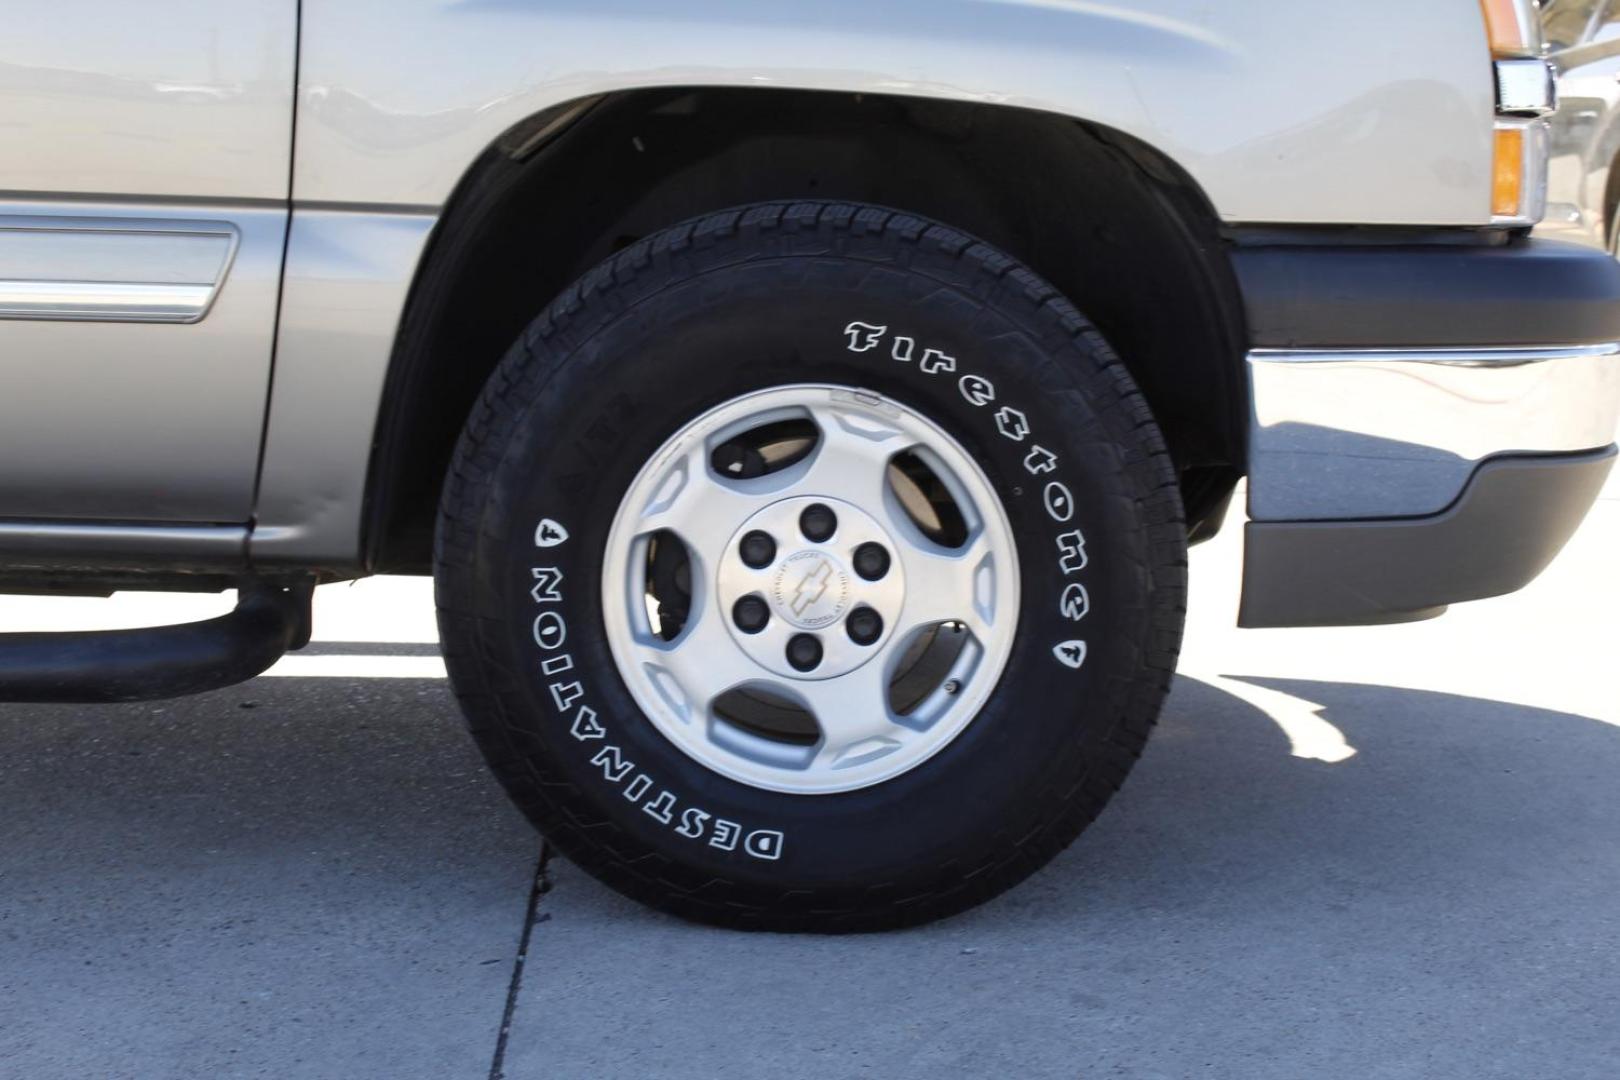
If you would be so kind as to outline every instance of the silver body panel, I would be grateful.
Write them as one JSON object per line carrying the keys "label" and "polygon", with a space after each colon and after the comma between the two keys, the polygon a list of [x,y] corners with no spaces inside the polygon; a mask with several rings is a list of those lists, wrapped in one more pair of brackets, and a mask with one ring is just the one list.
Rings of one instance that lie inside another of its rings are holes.
{"label": "silver body panel", "polygon": [[289,240],[275,382],[269,414],[265,457],[251,552],[254,563],[349,567],[359,559],[361,520],[372,442],[398,323],[424,243],[437,219],[428,214],[347,212],[301,209],[295,213]]}
{"label": "silver body panel", "polygon": [[[286,215],[281,207],[220,203],[191,207],[166,203],[33,201],[0,204],[0,263],[8,279],[0,284],[0,330],[0,518],[237,523],[250,520],[270,374]],[[114,281],[58,283],[52,276],[98,274]]]}
{"label": "silver body panel", "polygon": [[394,0],[383,14],[370,0],[308,0],[303,4],[295,188],[300,200],[440,206],[475,157],[505,130],[544,109],[590,95],[646,86],[775,87],[920,96],[1033,108],[1082,118],[1135,135],[1189,171],[1222,217],[1236,222],[1488,224],[1493,84],[1477,0],[1251,3],[1198,0],[833,0],[810,5],[792,0],[482,0]]}
{"label": "silver body panel", "polygon": [[1620,343],[1543,349],[1435,349],[1400,351],[1255,350],[1248,357],[1253,407],[1250,447],[1249,514],[1257,522],[1413,517],[1441,512],[1457,498],[1482,460],[1504,453],[1571,452],[1603,447],[1613,441],[1620,412]]}
{"label": "silver body panel", "polygon": [[[383,19],[363,0],[314,0],[303,7],[292,242],[253,556],[255,564],[340,564],[356,559],[371,433],[380,409],[392,338],[421,243],[385,224],[390,210],[425,211],[442,206],[471,163],[508,128],[555,105],[625,89],[686,86],[777,87],[925,96],[1050,110],[1118,128],[1154,146],[1190,173],[1228,221],[1480,224],[1489,222],[1490,123],[1495,92],[1476,2],[1256,5],[1147,0],[1128,5],[1080,0],[912,0],[883,4],[714,0],[678,7],[646,0],[506,0],[476,4],[400,0]],[[1347,62],[1344,40],[1377,35],[1378,59]],[[307,223],[305,204],[354,213]],[[348,235],[334,247],[316,238],[328,230]],[[330,277],[319,264],[330,257],[347,269]],[[349,246],[368,238],[383,246],[369,254]],[[330,303],[329,286],[353,298],[341,306]]]}
{"label": "silver body panel", "polygon": [[290,101],[297,44],[296,0],[58,0],[52,3],[8,3],[0,55],[0,192],[160,198],[286,199],[292,119]]}
{"label": "silver body panel", "polygon": [[0,518],[170,523],[243,523],[250,521],[270,374],[289,188],[298,13],[296,0],[169,0],[148,4],[93,0],[10,5],[0,45],[0,190],[0,268]]}
{"label": "silver body panel", "polygon": [[[249,522],[251,564],[361,571],[361,523],[371,448],[401,313],[438,212],[477,157],[513,125],[557,104],[626,89],[675,86],[776,87],[908,95],[1041,109],[1115,127],[1153,146],[1192,176],[1224,220],[1249,223],[1487,225],[1494,88],[1477,0],[1209,4],[1202,0],[895,0],[889,3],[705,0],[681,6],[650,0],[399,0],[383,9],[364,0],[165,0],[161,5],[69,0],[15,14],[0,47],[0,190],[15,192],[0,222],[0,519],[12,519],[0,550],[16,547],[34,519],[56,521],[39,534],[127,550],[132,523],[205,526],[210,552],[231,552]],[[1603,425],[1591,402],[1614,403],[1613,366],[1588,355],[1520,359],[1255,355],[1255,509],[1265,517],[1427,513],[1456,495],[1471,463],[1494,450],[1574,448]]]}

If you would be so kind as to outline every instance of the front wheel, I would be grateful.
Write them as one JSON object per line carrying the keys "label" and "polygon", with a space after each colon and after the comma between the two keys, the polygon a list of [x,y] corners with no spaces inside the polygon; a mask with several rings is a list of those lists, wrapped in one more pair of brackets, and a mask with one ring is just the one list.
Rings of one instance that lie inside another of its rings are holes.
{"label": "front wheel", "polygon": [[462,437],[442,504],[436,566],[441,631],[451,676],[479,745],[513,799],[563,853],[612,887],[667,911],[717,924],[787,930],[871,930],[940,918],[997,894],[1051,859],[1096,815],[1135,761],[1162,702],[1178,648],[1185,594],[1185,540],[1177,489],[1162,439],[1130,377],[1093,328],[1047,284],[986,244],[916,217],[865,206],[771,203],[712,215],[642,240],[590,273],[543,311],[500,365]]}

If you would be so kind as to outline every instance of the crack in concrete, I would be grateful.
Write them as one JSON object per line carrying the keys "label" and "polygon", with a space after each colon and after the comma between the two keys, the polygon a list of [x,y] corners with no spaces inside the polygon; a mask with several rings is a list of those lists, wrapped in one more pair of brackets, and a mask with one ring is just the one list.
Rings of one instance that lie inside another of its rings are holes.
{"label": "crack in concrete", "polygon": [[550,847],[542,840],[539,856],[525,911],[523,927],[507,993],[500,1027],[488,1076],[489,1080],[504,1080],[504,1062],[516,1006],[521,992],[523,976],[534,927],[549,918],[538,913],[540,897],[550,891],[551,885],[547,870],[552,853]]}

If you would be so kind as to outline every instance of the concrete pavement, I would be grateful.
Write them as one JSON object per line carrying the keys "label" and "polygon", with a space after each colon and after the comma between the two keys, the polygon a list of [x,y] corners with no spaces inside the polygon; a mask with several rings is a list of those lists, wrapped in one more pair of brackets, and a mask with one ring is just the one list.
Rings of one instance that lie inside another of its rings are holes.
{"label": "concrete pavement", "polygon": [[137,706],[6,708],[0,722],[0,1077],[457,1077],[487,1074],[540,842],[493,788],[459,727],[443,680],[260,680],[236,689],[180,701]]}
{"label": "concrete pavement", "polygon": [[[757,1077],[1507,1077],[1612,1078],[1620,1054],[1620,572],[1620,486],[1614,485],[1562,560],[1527,592],[1405,627],[1312,631],[1233,631],[1239,524],[1195,554],[1193,611],[1182,675],[1148,753],[1117,802],[1072,850],[1015,892],[969,915],[911,932],[839,940],[746,935],[689,927],[621,900],[558,859],[545,868],[549,890],[531,905],[539,844],[485,777],[456,717],[432,647],[431,609],[422,582],[381,581],[323,590],[315,647],[251,684],[184,701],[132,707],[0,707],[0,1075],[23,1077],[488,1077]],[[224,605],[220,598],[129,597],[48,604],[57,626],[184,617]],[[45,625],[41,602],[5,600],[0,625]]]}

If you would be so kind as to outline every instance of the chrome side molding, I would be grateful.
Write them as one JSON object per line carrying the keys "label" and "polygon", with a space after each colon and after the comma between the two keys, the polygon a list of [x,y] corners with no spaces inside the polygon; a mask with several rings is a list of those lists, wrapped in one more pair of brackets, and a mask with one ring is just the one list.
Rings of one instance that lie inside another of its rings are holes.
{"label": "chrome side molding", "polygon": [[182,284],[169,285],[121,282],[49,282],[0,279],[0,317],[69,320],[162,322],[189,323],[199,321],[205,314],[217,287],[212,285]]}
{"label": "chrome side molding", "polygon": [[1254,350],[1247,356],[1252,398],[1249,511],[1253,521],[1297,521],[1420,516],[1442,511],[1458,497],[1480,460],[1501,454],[1570,452],[1594,449],[1612,443],[1620,413],[1620,343],[1536,348],[1372,350]]}
{"label": "chrome side molding", "polygon": [[206,316],[227,277],[240,239],[236,228],[229,223],[127,218],[0,215],[0,319],[196,323]]}

